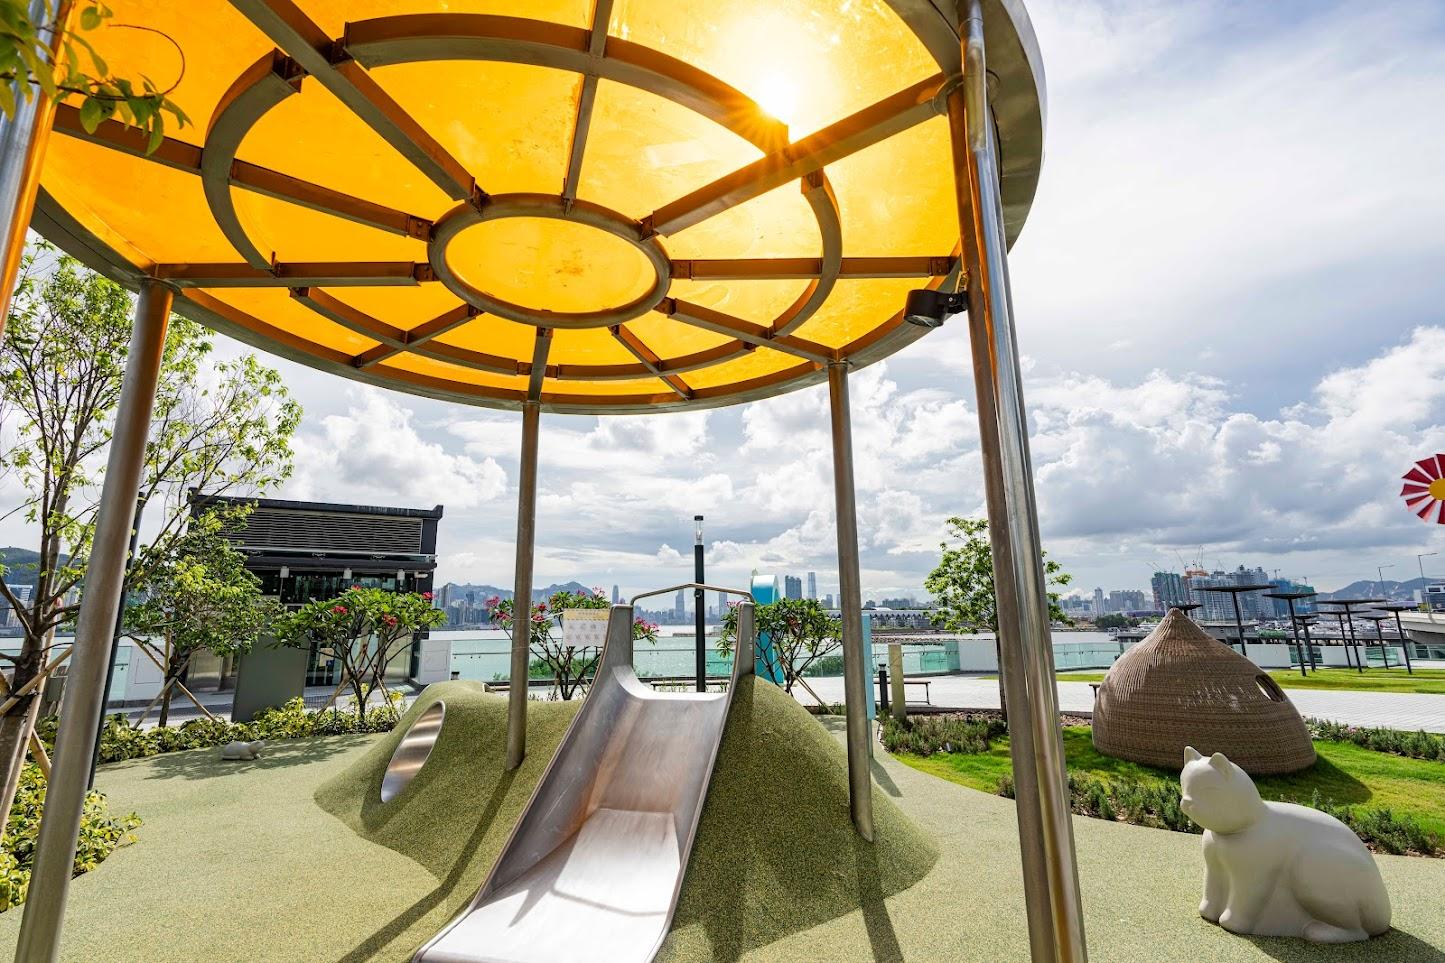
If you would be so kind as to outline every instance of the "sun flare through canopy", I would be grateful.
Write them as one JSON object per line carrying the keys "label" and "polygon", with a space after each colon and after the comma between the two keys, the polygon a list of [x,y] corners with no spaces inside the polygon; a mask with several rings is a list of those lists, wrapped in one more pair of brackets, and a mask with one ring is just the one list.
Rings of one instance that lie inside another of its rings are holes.
{"label": "sun flare through canopy", "polygon": [[[270,351],[364,381],[465,403],[510,408],[532,398],[551,411],[602,413],[723,405],[819,382],[829,362],[870,363],[924,335],[900,313],[907,289],[956,284],[960,244],[946,99],[960,74],[956,21],[948,0],[740,0],[722,5],[682,0],[111,0],[115,25],[93,37],[114,73],[179,83],[172,95],[192,119],[147,156],[141,135],[110,120],[87,133],[73,105],[61,104],[48,152],[34,227],[88,264],[131,286],[153,276],[177,288],[176,311]],[[990,0],[984,6],[1007,238],[1017,237],[1033,197],[1042,150],[1043,84],[1032,28],[1016,0]]]}

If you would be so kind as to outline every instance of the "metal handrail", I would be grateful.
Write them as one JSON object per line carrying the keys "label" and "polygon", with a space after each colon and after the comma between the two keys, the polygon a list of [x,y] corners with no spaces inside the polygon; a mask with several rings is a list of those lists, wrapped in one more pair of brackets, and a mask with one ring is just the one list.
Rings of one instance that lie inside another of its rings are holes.
{"label": "metal handrail", "polygon": [[632,597],[628,604],[634,606],[641,599],[662,595],[685,589],[701,589],[705,591],[712,591],[724,594],[745,596],[756,604],[756,600],[750,591],[722,587],[694,582],[689,582],[640,594]]}

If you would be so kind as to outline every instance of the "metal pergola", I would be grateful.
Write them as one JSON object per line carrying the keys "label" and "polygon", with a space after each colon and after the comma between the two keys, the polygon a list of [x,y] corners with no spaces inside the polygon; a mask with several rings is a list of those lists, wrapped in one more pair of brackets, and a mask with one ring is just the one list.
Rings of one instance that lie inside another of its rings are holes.
{"label": "metal pergola", "polygon": [[1241,655],[1247,655],[1245,638],[1239,601],[1239,594],[1246,592],[1260,591],[1275,587],[1271,584],[1253,584],[1249,585],[1207,586],[1198,587],[1200,591],[1229,594],[1233,604],[1238,639]]}
{"label": "metal pergola", "polygon": [[[0,129],[0,214],[6,222],[3,289],[8,294],[27,222],[79,260],[140,294],[56,746],[54,768],[19,940],[20,959],[55,959],[164,337],[173,310],[268,351],[356,380],[440,399],[522,412],[514,598],[531,600],[540,414],[646,413],[736,404],[827,381],[829,391],[843,617],[851,816],[861,837],[873,839],[867,686],[847,375],[915,341],[941,320],[904,316],[909,291],[965,292],[977,400],[1032,959],[1079,962],[1086,957],[1025,414],[1006,253],[1024,223],[1037,185],[1045,117],[1042,61],[1022,0],[874,0],[804,13],[760,0],[718,6],[687,0],[515,2],[516,15],[462,12],[439,0],[200,0],[179,5],[110,0],[119,21],[139,22],[185,47],[188,70],[173,96],[202,127],[175,131],[148,154],[141,133],[109,120],[88,132],[73,104],[34,101]],[[161,76],[145,31],[117,31],[101,48],[112,63]],[[526,752],[526,686],[510,687],[507,764],[518,766]],[[512,678],[526,678],[529,620],[514,619]]]}
{"label": "metal pergola", "polygon": [[1342,642],[1346,647],[1347,657],[1352,653],[1355,667],[1360,674],[1365,670],[1364,660],[1361,656],[1354,628],[1355,609],[1360,606],[1373,606],[1384,600],[1376,598],[1355,598],[1322,600],[1320,604],[1333,606],[1338,610],[1325,613],[1336,616],[1340,623]]}
{"label": "metal pergola", "polygon": [[1418,606],[1412,602],[1375,602],[1373,608],[1391,613],[1394,618],[1408,674],[1413,674],[1413,666],[1409,648],[1411,640],[1404,629],[1400,614],[1405,611],[1418,611]]}
{"label": "metal pergola", "polygon": [[[1296,613],[1295,603],[1299,600],[1316,596],[1317,592],[1281,592],[1265,593],[1265,597],[1286,601],[1290,617],[1292,636],[1300,666],[1301,675],[1307,675],[1306,663],[1313,663],[1313,652],[1312,647],[1307,658],[1299,637],[1299,617]],[[1306,629],[1306,639],[1308,634]]]}

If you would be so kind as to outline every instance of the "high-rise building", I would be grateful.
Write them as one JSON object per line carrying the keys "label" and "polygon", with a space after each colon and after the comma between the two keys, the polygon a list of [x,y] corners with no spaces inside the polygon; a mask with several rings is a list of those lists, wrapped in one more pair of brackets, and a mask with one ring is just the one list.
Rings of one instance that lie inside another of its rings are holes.
{"label": "high-rise building", "polygon": [[1166,611],[1170,608],[1178,605],[1189,604],[1189,594],[1184,582],[1184,577],[1176,573],[1159,571],[1154,573],[1151,579],[1151,587],[1154,607],[1161,611]]}
{"label": "high-rise building", "polygon": [[1095,617],[1105,614],[1105,596],[1101,587],[1096,587],[1093,593],[1093,599],[1092,612]]}
{"label": "high-rise building", "polygon": [[674,610],[676,619],[680,622],[684,621],[686,612],[685,605],[685,595],[684,591],[680,590],[676,594]]}
{"label": "high-rise building", "polygon": [[831,609],[835,608],[835,603],[834,596],[830,593],[825,596],[823,607],[826,609]]}
{"label": "high-rise building", "polygon": [[618,584],[614,584],[612,588],[611,599],[613,604],[620,604],[620,592]]}
{"label": "high-rise building", "polygon": [[818,598],[817,589],[817,579],[816,572],[811,571],[807,573],[807,598],[816,600]]}
{"label": "high-rise building", "polygon": [[788,575],[784,577],[784,597],[788,599],[802,599],[802,580],[794,576]]}

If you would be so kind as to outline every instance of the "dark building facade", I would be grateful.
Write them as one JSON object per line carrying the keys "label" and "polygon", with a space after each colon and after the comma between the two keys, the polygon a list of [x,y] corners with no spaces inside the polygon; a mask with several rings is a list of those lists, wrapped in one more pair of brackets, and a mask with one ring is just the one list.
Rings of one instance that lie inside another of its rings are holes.
{"label": "dark building facade", "polygon": [[[226,535],[246,559],[246,567],[261,579],[263,592],[289,607],[336,597],[354,585],[391,591],[430,592],[433,586],[438,526],[444,510],[441,504],[430,509],[400,508],[242,497],[207,497],[192,500],[193,513],[210,506],[253,505],[244,523]],[[335,684],[336,668],[313,655],[306,678],[309,685]]]}

